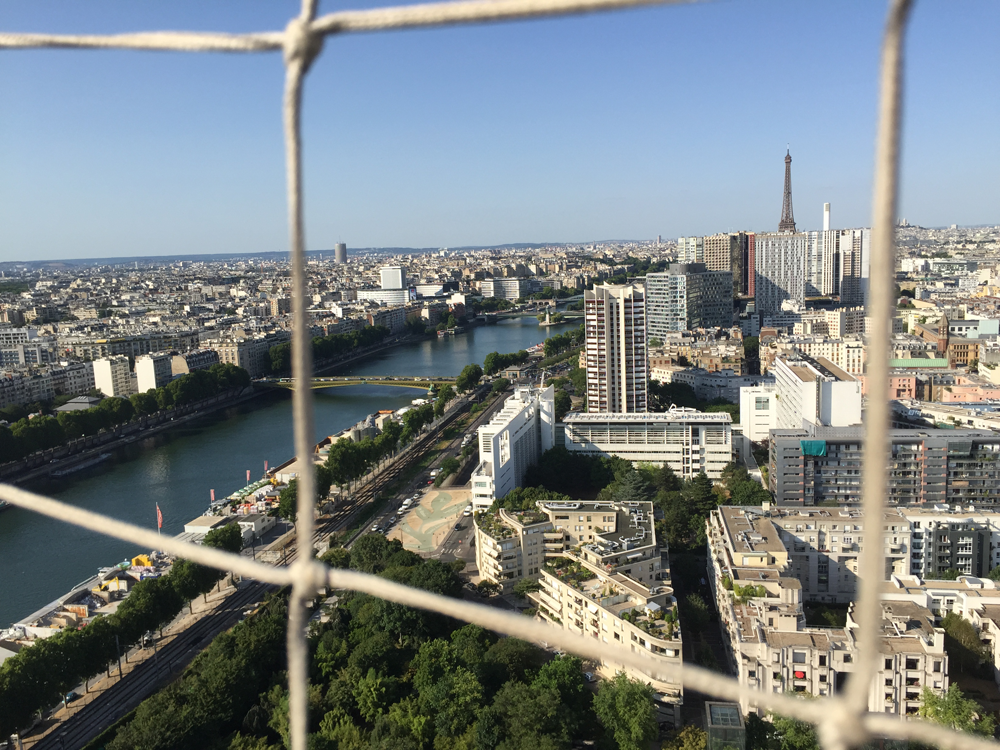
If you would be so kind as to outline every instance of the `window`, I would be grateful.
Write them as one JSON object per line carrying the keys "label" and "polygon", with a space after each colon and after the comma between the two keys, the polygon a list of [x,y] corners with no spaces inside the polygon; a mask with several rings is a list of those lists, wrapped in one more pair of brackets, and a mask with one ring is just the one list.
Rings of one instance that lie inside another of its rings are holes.
{"label": "window", "polygon": [[765,411],[769,409],[769,397],[755,397],[755,411]]}
{"label": "window", "polygon": [[890,671],[893,667],[893,659],[889,658],[885,658],[885,669]]}

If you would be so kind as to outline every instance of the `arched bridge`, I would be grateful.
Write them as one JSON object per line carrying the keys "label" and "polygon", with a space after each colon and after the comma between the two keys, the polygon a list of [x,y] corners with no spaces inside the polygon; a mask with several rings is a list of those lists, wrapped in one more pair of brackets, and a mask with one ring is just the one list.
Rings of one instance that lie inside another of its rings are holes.
{"label": "arched bridge", "polygon": [[[453,376],[331,376],[327,377],[315,377],[311,379],[310,388],[315,389],[360,385],[378,385],[428,390],[432,385],[436,388],[446,385],[454,385],[457,377]],[[262,385],[272,387],[293,388],[295,384],[294,378],[265,378],[258,382]]]}

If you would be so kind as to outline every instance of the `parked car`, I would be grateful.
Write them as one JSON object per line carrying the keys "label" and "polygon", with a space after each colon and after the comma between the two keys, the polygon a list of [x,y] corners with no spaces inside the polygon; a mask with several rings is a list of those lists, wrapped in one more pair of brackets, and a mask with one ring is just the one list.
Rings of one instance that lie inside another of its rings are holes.
{"label": "parked car", "polygon": [[64,700],[67,704],[75,700],[81,696],[75,691],[71,691],[66,694]]}
{"label": "parked car", "polygon": [[585,680],[589,683],[595,682],[595,677],[593,673],[589,672],[584,672],[583,676]]}
{"label": "parked car", "polygon": [[457,523],[454,528],[455,532],[456,531],[462,530],[463,527],[461,523]]}
{"label": "parked car", "polygon": [[371,527],[370,532],[375,533],[379,532],[379,528],[378,524],[375,524]]}

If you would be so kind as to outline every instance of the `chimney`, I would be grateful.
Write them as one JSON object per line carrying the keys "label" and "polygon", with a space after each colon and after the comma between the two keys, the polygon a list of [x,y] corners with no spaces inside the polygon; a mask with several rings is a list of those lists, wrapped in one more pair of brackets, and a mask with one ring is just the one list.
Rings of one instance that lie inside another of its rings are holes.
{"label": "chimney", "polygon": [[830,231],[830,203],[824,203],[824,207],[823,230],[826,231]]}

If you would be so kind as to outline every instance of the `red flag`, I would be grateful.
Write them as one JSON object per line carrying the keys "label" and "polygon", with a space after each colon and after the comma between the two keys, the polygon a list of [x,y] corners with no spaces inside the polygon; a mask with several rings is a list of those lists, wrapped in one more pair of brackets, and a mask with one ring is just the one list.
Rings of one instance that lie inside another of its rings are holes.
{"label": "red flag", "polygon": [[162,529],[163,523],[163,515],[157,503],[156,506],[158,529]]}
{"label": "red flag", "polygon": [[247,482],[249,485],[250,481],[251,471],[249,470],[248,469],[246,473],[247,477]]}
{"label": "red flag", "polygon": [[214,503],[215,501],[215,493],[214,489],[211,489],[210,492],[211,502]]}
{"label": "red flag", "polygon": [[269,461],[265,460],[265,464],[264,468],[265,474],[268,472],[268,462]]}

